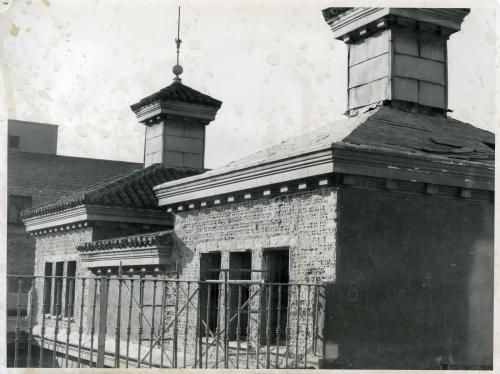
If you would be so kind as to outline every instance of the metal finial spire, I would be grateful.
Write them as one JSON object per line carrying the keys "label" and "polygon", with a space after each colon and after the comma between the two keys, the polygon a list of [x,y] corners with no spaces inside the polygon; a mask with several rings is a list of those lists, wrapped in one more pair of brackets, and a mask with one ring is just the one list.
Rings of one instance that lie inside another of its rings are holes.
{"label": "metal finial spire", "polygon": [[174,81],[179,82],[181,81],[180,75],[182,74],[183,70],[182,66],[179,63],[179,58],[180,46],[182,42],[180,38],[180,5],[178,8],[178,28],[177,37],[175,40],[177,57],[176,64],[173,68],[173,72],[175,75]]}

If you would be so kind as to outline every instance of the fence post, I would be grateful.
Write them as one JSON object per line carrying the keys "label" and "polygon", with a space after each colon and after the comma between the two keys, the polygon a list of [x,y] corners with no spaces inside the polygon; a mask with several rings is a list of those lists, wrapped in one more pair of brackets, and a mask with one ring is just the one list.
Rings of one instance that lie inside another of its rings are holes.
{"label": "fence post", "polygon": [[104,366],[105,347],[106,329],[107,318],[108,298],[108,285],[110,280],[103,276],[100,286],[99,311],[99,321],[98,336],[97,351],[96,368],[103,368]]}
{"label": "fence post", "polygon": [[[199,361],[198,368],[202,369],[202,356],[203,358],[202,349],[202,328],[201,323],[202,325],[201,310],[201,290],[202,284],[199,280],[198,283],[198,295],[197,310],[198,308],[197,315],[197,321],[198,353],[198,359]],[[196,367],[196,353],[195,356],[195,363],[194,367]]]}

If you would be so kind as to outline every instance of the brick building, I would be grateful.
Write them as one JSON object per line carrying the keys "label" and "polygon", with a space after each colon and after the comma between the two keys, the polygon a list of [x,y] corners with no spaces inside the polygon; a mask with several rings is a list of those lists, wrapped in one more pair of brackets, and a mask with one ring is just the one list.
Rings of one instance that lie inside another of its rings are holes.
{"label": "brick building", "polygon": [[34,239],[27,234],[20,216],[21,211],[55,199],[64,194],[126,172],[132,170],[141,168],[143,164],[108,160],[92,159],[57,155],[57,126],[53,125],[13,120],[9,120],[8,125],[8,236],[7,255],[8,263],[7,267],[9,274],[33,274],[35,244]]}
{"label": "brick building", "polygon": [[[492,368],[494,134],[447,116],[447,39],[458,31],[468,9],[328,8],[322,12],[336,39],[346,42],[349,52],[347,118],[210,171],[203,170],[205,126],[213,119],[221,103],[182,84],[178,78],[171,85],[131,106],[140,123],[146,124],[146,168],[32,209],[24,214],[24,222],[37,241],[36,274],[66,276],[108,275],[94,289],[78,286],[72,289],[56,282],[35,284],[36,312],[45,307],[49,320],[38,312],[35,333],[38,344],[42,329],[54,327],[57,338],[61,307],[83,326],[95,328],[95,313],[83,305],[105,295],[112,312],[102,314],[98,324],[107,330],[99,341],[104,353],[96,359],[99,365],[119,366],[125,349],[123,326],[127,326],[125,364],[129,366],[129,346],[133,343],[138,350],[137,366],[142,364],[141,348],[144,340],[150,365],[163,365],[165,318],[173,318],[173,340],[164,343],[177,352],[179,331],[184,331],[184,365],[187,351],[203,352],[208,363],[210,345],[218,356],[220,326],[224,326],[226,358],[235,336],[239,353],[241,329],[245,330],[245,353],[254,355],[258,367],[261,344],[267,347],[267,368],[272,350],[274,367],[288,366],[288,353],[292,351],[295,368],[299,360],[306,367],[320,337],[324,367],[353,368]],[[207,282],[195,301],[179,279]],[[145,290],[143,277],[136,282],[122,280],[123,274],[152,274],[151,287]],[[69,319],[62,322],[68,344],[83,337],[70,333],[78,328]],[[327,296],[319,303],[310,282],[324,282]],[[179,298],[198,313],[178,315]],[[122,286],[129,290],[130,310],[121,306]],[[130,324],[136,294],[139,326]],[[175,310],[167,311],[168,295],[175,298]],[[225,281],[223,290],[217,282],[227,276],[234,286]],[[238,321],[235,327],[230,315],[236,308]],[[246,318],[240,315],[242,302],[246,304]],[[93,347],[84,359],[93,361]],[[114,349],[115,361],[106,361]],[[177,367],[177,353],[171,366]]]}

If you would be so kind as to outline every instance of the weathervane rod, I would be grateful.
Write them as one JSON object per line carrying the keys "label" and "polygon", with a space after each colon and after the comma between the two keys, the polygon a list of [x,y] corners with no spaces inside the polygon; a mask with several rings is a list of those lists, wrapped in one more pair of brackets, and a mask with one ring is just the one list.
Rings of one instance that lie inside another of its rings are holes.
{"label": "weathervane rod", "polygon": [[176,64],[173,68],[173,72],[175,75],[174,81],[178,82],[182,81],[181,80],[179,76],[182,74],[183,70],[182,66],[179,63],[180,46],[182,42],[180,38],[180,5],[178,8],[178,24],[177,37],[175,40],[177,48],[176,50],[177,56],[177,60]]}
{"label": "weathervane rod", "polygon": [[178,8],[178,31],[176,40],[177,50],[177,66],[179,63],[179,55],[180,45],[182,41],[180,39],[180,5]]}

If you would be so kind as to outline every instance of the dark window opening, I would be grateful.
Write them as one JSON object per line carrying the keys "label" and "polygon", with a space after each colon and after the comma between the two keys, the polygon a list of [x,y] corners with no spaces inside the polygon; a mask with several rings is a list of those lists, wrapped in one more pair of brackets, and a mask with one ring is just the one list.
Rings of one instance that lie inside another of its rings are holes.
{"label": "dark window opening", "polygon": [[8,148],[11,149],[19,149],[20,147],[20,136],[9,135],[8,138]]}
{"label": "dark window opening", "polygon": [[[216,284],[201,283],[199,288],[200,296],[200,311],[202,323],[201,330],[201,336],[205,336],[206,332],[206,327],[214,334],[217,326],[218,316],[219,290],[219,286]],[[221,266],[221,256],[220,252],[209,253],[201,254],[200,259],[200,281],[219,279],[219,277]]]}
{"label": "dark window opening", "polygon": [[54,281],[54,291],[52,311],[52,315],[57,315],[61,314],[62,306],[62,302],[63,280],[64,262],[56,262],[55,275],[56,277]]}
{"label": "dark window opening", "polygon": [[28,196],[8,195],[8,224],[22,225],[23,223],[21,217],[21,212],[26,209],[32,208],[32,196]]}
{"label": "dark window opening", "polygon": [[[270,338],[271,344],[284,344],[286,336],[286,319],[288,307],[288,286],[283,285],[281,288],[281,296],[280,305],[278,305],[278,299],[279,287],[276,285],[269,291],[269,287],[265,287],[264,291],[261,298],[261,310],[267,310],[268,297],[268,293],[272,291],[270,303],[270,330],[271,334]],[[289,280],[289,253],[288,249],[269,249],[264,251],[263,260],[263,266],[265,281],[267,283],[281,283],[288,284]],[[261,320],[261,343],[264,344],[267,342],[266,330],[267,324],[267,313],[263,313]],[[277,337],[278,319],[278,312],[280,324],[279,329],[280,333]]]}
{"label": "dark window opening", "polygon": [[44,276],[45,274],[44,291],[44,298],[43,302],[44,306],[44,313],[48,314],[49,313],[50,313],[51,306],[51,302],[52,281],[52,277],[51,279],[53,268],[53,264],[49,262],[46,262],[45,265]]}
{"label": "dark window opening", "polygon": [[[248,320],[247,306],[244,306],[249,298],[249,285],[229,285],[230,297],[230,324],[228,333],[230,340],[236,340],[237,336],[238,314],[238,305],[240,300],[240,340],[246,340],[246,336]],[[252,259],[251,252],[231,252],[229,259],[229,280],[251,280],[251,272],[247,271],[252,269]]]}
{"label": "dark window opening", "polygon": [[67,264],[67,268],[66,289],[65,298],[66,301],[64,317],[73,317],[74,313],[74,308],[75,286],[76,265],[76,261],[69,261]]}

